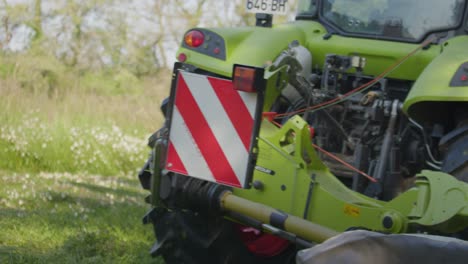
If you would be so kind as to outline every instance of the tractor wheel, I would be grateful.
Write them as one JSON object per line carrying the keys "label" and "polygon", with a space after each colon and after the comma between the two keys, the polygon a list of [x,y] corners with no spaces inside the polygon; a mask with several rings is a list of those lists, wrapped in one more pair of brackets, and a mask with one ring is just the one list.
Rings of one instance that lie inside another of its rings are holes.
{"label": "tractor wheel", "polygon": [[468,120],[467,120],[461,124],[465,125],[459,125],[458,128],[453,131],[442,138],[440,145],[442,150],[445,154],[445,158],[442,167],[442,171],[449,173],[454,176],[461,181],[468,182]]}
{"label": "tractor wheel", "polygon": [[171,211],[164,209],[158,209],[158,212],[153,215],[152,218],[155,234],[159,243],[156,247],[159,250],[153,255],[161,255],[167,264],[195,263],[221,263],[225,264],[234,263],[240,263],[244,264],[253,263],[293,263],[295,259],[295,249],[288,242],[270,235],[271,239],[264,239],[263,243],[258,244],[264,251],[260,247],[260,253],[265,253],[265,256],[258,256],[248,250],[246,241],[241,238],[238,225],[226,220],[221,217],[211,216],[206,216],[188,211]]}

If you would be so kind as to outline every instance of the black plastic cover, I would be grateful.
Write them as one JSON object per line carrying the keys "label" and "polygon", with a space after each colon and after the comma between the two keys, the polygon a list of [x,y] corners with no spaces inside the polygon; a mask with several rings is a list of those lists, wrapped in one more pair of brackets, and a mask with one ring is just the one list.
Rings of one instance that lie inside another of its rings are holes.
{"label": "black plastic cover", "polygon": [[465,62],[465,63],[461,65],[452,79],[450,85],[452,87],[468,87],[468,62]]}

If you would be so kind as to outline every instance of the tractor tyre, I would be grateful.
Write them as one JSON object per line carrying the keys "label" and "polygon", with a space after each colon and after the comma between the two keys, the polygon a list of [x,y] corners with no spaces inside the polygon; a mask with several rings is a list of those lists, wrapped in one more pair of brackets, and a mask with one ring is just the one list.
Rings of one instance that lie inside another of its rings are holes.
{"label": "tractor tyre", "polygon": [[154,214],[152,221],[156,237],[160,245],[156,255],[161,255],[167,264],[175,264],[220,263],[224,264],[237,263],[247,264],[252,263],[294,263],[296,250],[290,244],[286,250],[281,251],[278,255],[266,258],[257,256],[250,252],[242,241],[234,223],[230,222],[219,216],[211,216],[203,215],[188,211],[172,211],[165,209],[158,209],[158,212]]}
{"label": "tractor tyre", "polygon": [[440,146],[441,146],[441,151],[445,153],[445,158],[442,165],[442,171],[446,172],[452,175],[461,181],[468,182],[468,119],[463,124],[463,126],[459,125],[458,128],[448,134],[442,138]]}

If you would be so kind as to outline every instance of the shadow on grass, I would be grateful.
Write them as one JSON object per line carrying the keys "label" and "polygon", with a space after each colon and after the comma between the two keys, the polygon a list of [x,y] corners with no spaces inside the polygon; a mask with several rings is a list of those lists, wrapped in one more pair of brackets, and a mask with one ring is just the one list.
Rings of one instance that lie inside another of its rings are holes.
{"label": "shadow on grass", "polygon": [[85,183],[79,182],[70,181],[66,182],[68,183],[75,186],[85,188],[91,191],[101,193],[110,193],[121,196],[138,197],[142,197],[142,194],[136,191],[132,191],[127,189],[117,189],[96,185]]}
{"label": "shadow on grass", "polygon": [[36,250],[27,245],[22,247],[0,246],[0,263],[80,263],[163,263],[161,259],[153,259],[149,256],[147,243],[135,241],[132,245],[109,232],[95,232],[85,231],[74,236],[70,236],[64,241],[63,245],[58,247],[47,250]]}
{"label": "shadow on grass", "polygon": [[141,187],[140,182],[139,184],[137,173],[135,173],[134,178],[124,178],[122,177],[118,179],[118,181],[125,184],[130,186]]}
{"label": "shadow on grass", "polygon": [[[66,199],[72,202],[54,207],[54,200],[34,208],[26,209],[0,208],[0,227],[7,228],[10,226],[21,229],[31,231],[44,229],[48,232],[59,233],[64,230],[69,229],[105,229],[109,228],[123,230],[122,232],[127,232],[128,230],[137,229],[142,225],[141,219],[147,210],[144,206],[140,206],[129,204],[125,202],[116,202],[104,201],[97,199],[71,196]],[[0,236],[0,245],[2,244],[1,235]]]}
{"label": "shadow on grass", "polygon": [[[10,230],[3,230],[3,238],[0,234],[0,263],[146,263],[162,263],[160,259],[151,259],[148,252],[153,239],[142,225],[139,217],[145,212],[140,208],[123,203],[116,203],[112,206],[102,205],[97,199],[72,197],[68,199],[79,199],[81,205],[92,207],[95,211],[85,220],[81,214],[76,215],[76,210],[65,207],[59,208],[57,212],[50,213],[50,205],[45,204],[34,210],[25,210],[5,208],[0,208],[0,225]],[[13,236],[21,237],[19,242]],[[8,228],[8,226],[15,226],[15,228]]]}
{"label": "shadow on grass", "polygon": [[[144,194],[133,190],[125,185],[116,189],[88,183],[81,183],[70,181],[65,186],[59,185],[55,190],[53,185],[44,182],[44,185],[37,185],[34,197],[30,195],[20,198],[22,205],[15,208],[0,208],[0,264],[7,263],[162,263],[161,259],[151,259],[148,252],[149,248],[154,240],[151,227],[143,227],[141,218],[146,212],[147,207],[144,202]],[[10,204],[18,204],[16,198],[4,197],[10,199]],[[14,187],[19,190],[20,186]]]}
{"label": "shadow on grass", "polygon": [[22,214],[24,214],[28,211],[21,209],[15,209],[7,208],[9,209],[4,208],[0,208],[0,219],[4,220],[5,219],[9,217],[17,217]]}

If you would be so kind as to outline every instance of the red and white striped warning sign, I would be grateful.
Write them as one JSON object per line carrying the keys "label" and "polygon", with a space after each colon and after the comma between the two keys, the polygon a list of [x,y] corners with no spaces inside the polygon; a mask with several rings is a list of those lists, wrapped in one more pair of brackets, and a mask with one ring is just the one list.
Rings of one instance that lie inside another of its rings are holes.
{"label": "red and white striped warning sign", "polygon": [[254,127],[254,120],[257,103],[257,94],[238,91],[234,89],[232,81],[181,71],[178,75],[171,120],[166,168],[170,171],[226,185],[237,187],[245,187],[248,173],[249,155]]}

